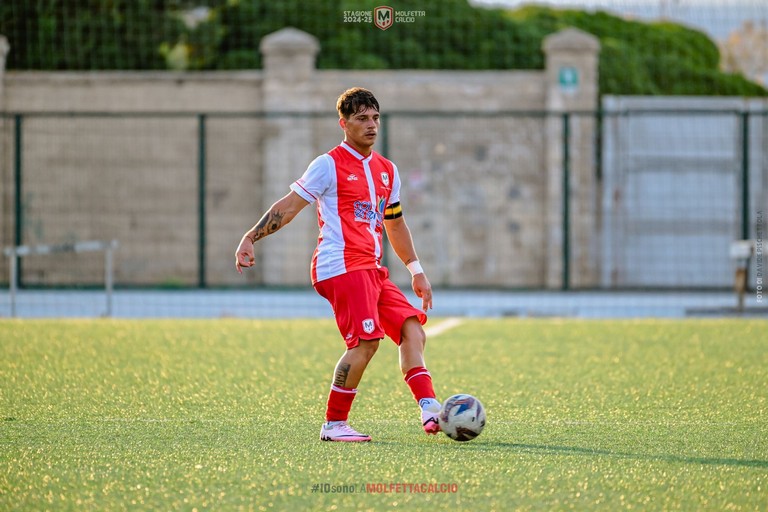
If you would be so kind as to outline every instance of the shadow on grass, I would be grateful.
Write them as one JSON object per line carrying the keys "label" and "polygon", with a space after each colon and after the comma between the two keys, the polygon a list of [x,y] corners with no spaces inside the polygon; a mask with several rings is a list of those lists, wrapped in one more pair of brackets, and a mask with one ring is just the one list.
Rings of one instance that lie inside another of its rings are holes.
{"label": "shadow on grass", "polygon": [[630,453],[607,450],[565,446],[539,445],[498,442],[483,443],[476,443],[456,444],[463,449],[478,451],[494,451],[500,449],[509,449],[519,453],[561,455],[594,456],[628,459],[704,465],[764,468],[768,468],[768,460],[759,460],[709,457],[692,457],[676,455]]}

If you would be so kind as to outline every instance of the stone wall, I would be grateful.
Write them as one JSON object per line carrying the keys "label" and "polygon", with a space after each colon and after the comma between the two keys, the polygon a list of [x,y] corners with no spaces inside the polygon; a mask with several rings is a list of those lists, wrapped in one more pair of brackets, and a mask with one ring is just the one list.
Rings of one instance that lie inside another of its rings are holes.
{"label": "stone wall", "polygon": [[[23,158],[24,244],[47,244],[93,239],[118,239],[121,247],[116,254],[116,282],[132,284],[195,285],[198,277],[198,111],[233,113],[261,110],[261,73],[224,73],[191,75],[119,73],[68,74],[46,73],[10,73],[6,80],[8,112],[132,112],[132,116],[75,116],[28,115],[23,118]],[[260,188],[263,162],[259,151],[267,132],[264,120],[220,117],[207,119],[207,210],[207,259],[214,270],[223,273],[222,259],[231,260],[233,237],[230,215],[240,211],[253,218],[261,204],[253,199]],[[100,263],[99,254],[60,258],[54,266],[45,258],[24,259],[24,276],[27,283],[68,284],[101,280]],[[3,184],[3,245],[11,245],[13,238],[13,125],[7,121],[4,132]]]}
{"label": "stone wall", "polygon": [[[349,86],[366,86],[375,92],[386,118],[378,145],[398,165],[403,181],[403,205],[422,261],[435,286],[558,287],[562,286],[562,111],[594,111],[597,106],[597,40],[584,33],[569,29],[545,40],[547,65],[544,71],[347,71],[314,69],[319,43],[309,35],[289,27],[264,38],[259,49],[264,57],[264,71],[205,73],[71,73],[7,72],[0,82],[0,110],[33,114],[24,117],[23,160],[24,244],[117,238],[121,244],[116,256],[116,281],[122,284],[196,285],[198,278],[199,209],[198,178],[200,112],[206,115],[205,277],[208,285],[231,285],[244,283],[233,269],[233,251],[240,237],[304,170],[312,158],[339,143],[342,137],[334,111],[336,97]],[[571,120],[571,210],[576,220],[572,233],[572,284],[587,287],[597,282],[597,189],[594,180],[593,144],[595,124],[590,117],[576,116]],[[257,269],[246,274],[245,282],[274,285],[307,285],[309,260],[318,232],[313,208],[308,208],[287,228],[257,246]],[[101,280],[97,255],[92,268],[79,256],[24,261],[24,281],[49,285]],[[2,245],[13,244],[13,127],[7,118],[2,131]],[[391,250],[387,257],[395,280],[406,283],[408,275]],[[52,112],[79,114],[51,116]]]}

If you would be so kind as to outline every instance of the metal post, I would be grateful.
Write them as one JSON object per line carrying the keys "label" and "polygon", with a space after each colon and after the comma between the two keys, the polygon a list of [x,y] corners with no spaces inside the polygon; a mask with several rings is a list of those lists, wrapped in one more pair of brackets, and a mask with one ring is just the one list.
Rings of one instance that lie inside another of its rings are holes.
{"label": "metal post", "polygon": [[383,157],[389,158],[389,139],[388,135],[389,129],[389,115],[385,113],[380,115],[381,141],[381,153]]}
{"label": "metal post", "polygon": [[105,255],[105,282],[106,306],[105,317],[112,317],[113,295],[113,252],[117,242],[113,240],[106,246]]}
{"label": "metal post", "polygon": [[18,256],[14,247],[11,250],[6,252],[9,260],[9,281],[10,303],[10,316],[15,318],[17,313],[16,308],[17,287],[18,277]]}
{"label": "metal post", "polygon": [[[380,116],[381,149],[381,155],[389,159],[389,139],[388,135],[389,131],[389,117],[386,113]],[[382,265],[388,268],[390,259],[389,255],[390,251],[386,249],[388,240],[386,230],[384,230],[382,238]]]}
{"label": "metal post", "polygon": [[601,105],[596,112],[595,143],[595,158],[596,180],[600,183],[603,178],[603,127],[605,119],[604,112]]}
{"label": "metal post", "polygon": [[206,166],[207,162],[206,149],[206,114],[198,114],[198,134],[199,138],[198,143],[198,210],[199,214],[198,223],[198,287],[205,288],[207,284],[206,281]]}
{"label": "metal post", "polygon": [[750,219],[749,204],[749,149],[749,112],[746,111],[741,113],[742,157],[741,162],[742,163],[741,170],[742,215],[741,224],[741,240],[748,240],[750,237],[750,228],[749,224]]}
{"label": "metal post", "polygon": [[563,266],[562,289],[566,290],[570,289],[570,184],[570,150],[569,146],[570,132],[570,113],[563,113],[562,116],[563,128],[562,126],[563,138],[562,142],[563,166],[562,197],[563,204],[562,207],[563,214],[562,223],[563,238],[562,243],[562,262]]}
{"label": "metal post", "polygon": [[[23,218],[22,189],[22,128],[23,118],[21,114],[15,114],[14,119],[14,207],[14,244],[17,248],[22,245],[24,220]],[[16,271],[13,277],[13,284],[17,287],[21,285],[21,261],[16,261]],[[14,258],[19,257],[14,253]]]}
{"label": "metal post", "polygon": [[[742,201],[741,240],[750,240],[750,225],[749,196],[750,192],[749,181],[750,166],[749,157],[749,112],[745,111],[741,113],[742,148],[741,185]],[[750,270],[748,263],[743,272],[743,281],[745,289],[749,288]]]}

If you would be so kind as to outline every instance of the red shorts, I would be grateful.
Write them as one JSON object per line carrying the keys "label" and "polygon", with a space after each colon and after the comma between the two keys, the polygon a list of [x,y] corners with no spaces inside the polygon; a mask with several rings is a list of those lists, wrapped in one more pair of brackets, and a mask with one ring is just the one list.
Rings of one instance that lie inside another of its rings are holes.
{"label": "red shorts", "polygon": [[399,346],[401,339],[401,328],[406,319],[415,316],[422,325],[427,322],[427,315],[410,304],[402,292],[388,277],[388,270],[384,267],[377,269],[368,269],[353,271],[318,282],[314,286],[317,292],[331,303],[339,330],[349,349],[356,347],[360,339],[367,340],[382,339],[386,333]]}

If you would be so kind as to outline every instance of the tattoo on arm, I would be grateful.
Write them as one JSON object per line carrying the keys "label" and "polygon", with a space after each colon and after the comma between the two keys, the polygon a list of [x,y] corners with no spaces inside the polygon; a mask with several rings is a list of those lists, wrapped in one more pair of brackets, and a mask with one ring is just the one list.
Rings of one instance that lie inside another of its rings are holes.
{"label": "tattoo on arm", "polygon": [[349,363],[339,363],[337,367],[336,367],[333,384],[341,387],[345,387],[347,379],[351,366]]}
{"label": "tattoo on arm", "polygon": [[249,235],[249,239],[254,243],[259,240],[279,230],[282,226],[283,220],[286,214],[276,210],[271,210],[265,214],[254,227]]}

